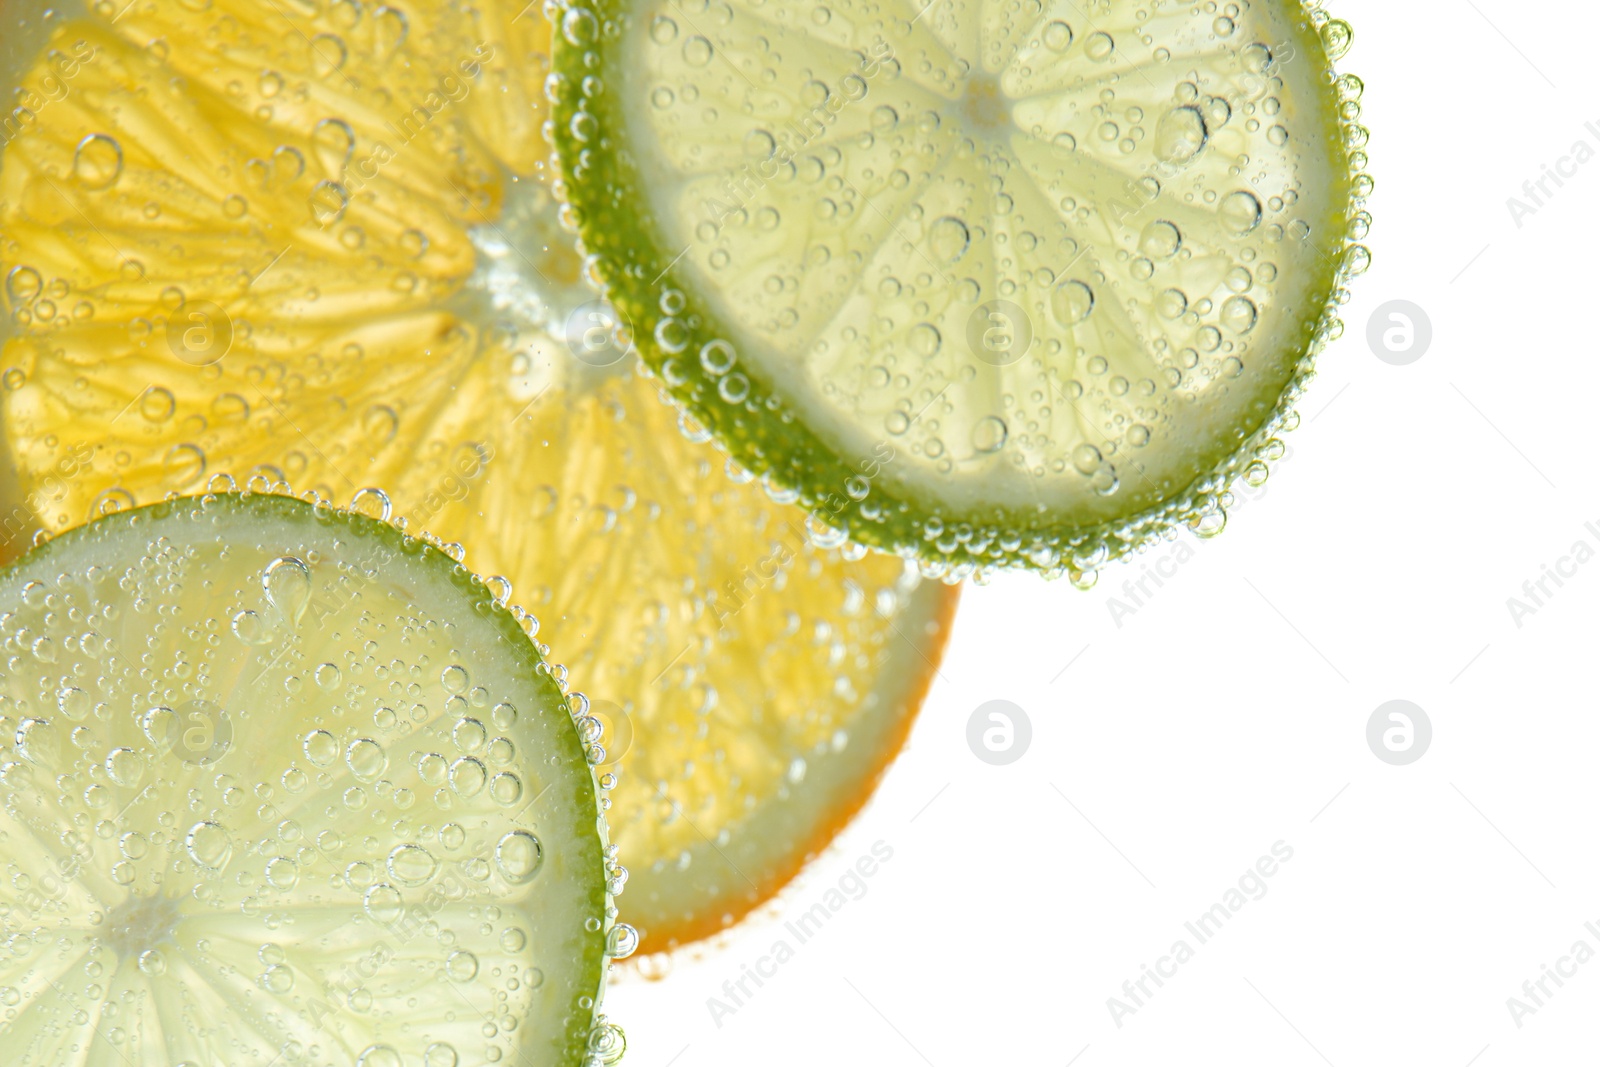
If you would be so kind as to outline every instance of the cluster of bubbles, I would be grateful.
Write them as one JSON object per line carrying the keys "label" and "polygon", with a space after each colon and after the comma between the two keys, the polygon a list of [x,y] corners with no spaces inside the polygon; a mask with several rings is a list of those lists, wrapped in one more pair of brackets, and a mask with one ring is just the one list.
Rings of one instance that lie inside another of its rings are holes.
{"label": "cluster of bubbles", "polygon": [[[1321,54],[1299,56],[1251,39],[1239,4],[1208,5],[1205,26],[1232,59],[1231,75],[1260,89],[1242,96],[1191,76],[1166,103],[1140,103],[1140,80],[1118,69],[1123,44],[1152,48],[1157,63],[1175,61],[1147,26],[1093,33],[1059,18],[1036,29],[1010,74],[1037,92],[1068,71],[1086,87],[1081,127],[1053,133],[1058,150],[1105,159],[1145,152],[1157,163],[1128,189],[1132,240],[1114,254],[1148,314],[1150,368],[1119,367],[1113,344],[1098,353],[1095,336],[1118,332],[1118,286],[1077,241],[1025,230],[991,234],[966,211],[907,205],[906,226],[922,236],[897,244],[892,263],[860,284],[872,301],[873,337],[850,326],[758,374],[743,365],[757,362],[680,283],[685,271],[752,297],[718,316],[742,323],[757,349],[787,352],[785,337],[810,335],[817,323],[802,313],[822,287],[852,284],[853,235],[878,225],[852,183],[853,170],[931,147],[960,120],[967,152],[988,162],[995,214],[1021,210],[1005,183],[1006,152],[985,153],[989,128],[1012,122],[1050,141],[1034,110],[999,103],[997,86],[974,75],[955,115],[910,113],[821,79],[798,92],[802,112],[842,93],[869,118],[854,165],[843,141],[810,144],[802,130],[793,157],[773,155],[796,131],[756,124],[744,141],[745,161],[730,163],[724,209],[694,225],[687,267],[663,272],[645,239],[584,224],[587,213],[618,196],[651,199],[599,146],[622,135],[604,128],[598,105],[619,73],[607,50],[630,48],[634,37],[585,3],[565,7],[550,94],[567,224],[583,234],[592,267],[651,344],[645,353],[679,400],[711,431],[785,500],[797,497],[834,544],[870,543],[918,560],[926,576],[954,582],[1021,565],[1088,586],[1104,562],[1158,543],[1184,524],[1206,537],[1223,529],[1235,479],[1258,485],[1278,454],[1318,352],[1341,333],[1347,281],[1368,269],[1366,130],[1360,124],[1361,79],[1330,69],[1351,47],[1351,28],[1316,5],[1305,12]],[[953,477],[959,465],[996,460],[1038,480],[1044,496],[1077,484],[1070,526],[1049,506],[978,505],[959,515],[910,505],[920,483],[844,470],[835,447],[809,432],[818,411],[855,431],[877,410],[884,440],[938,477]],[[715,43],[663,15],[638,30],[653,111],[703,122],[726,102],[707,70],[734,86],[730,63],[758,78],[782,77],[777,51],[758,43],[714,68]],[[1180,267],[1217,250],[1216,239],[1152,204],[1202,152],[1218,171],[1203,197],[1233,259],[1199,290]],[[1280,70],[1327,62],[1299,83],[1321,93],[1331,81],[1341,145],[1292,144]],[[1343,195],[1344,234],[1316,234],[1294,206],[1319,152],[1350,171],[1326,178]],[[745,280],[735,238],[758,250],[780,226],[815,229],[800,268]],[[993,292],[963,272],[980,243],[1023,273],[1037,259],[1028,285]],[[1009,410],[987,412],[958,395],[976,379],[969,352],[999,368]],[[761,192],[765,182],[814,184],[818,219],[791,220]],[[1020,319],[1034,346],[1028,356],[985,357],[973,340]],[[850,371],[810,384],[785,369],[819,353]],[[1174,420],[1231,393],[1226,413],[1195,430],[1178,430]],[[1087,224],[1108,208],[1069,195],[1056,205],[1068,221]],[[1324,305],[1312,316],[1276,307],[1297,284]],[[1218,156],[1224,128],[1247,138],[1252,160]],[[1261,191],[1258,154],[1285,177],[1278,194]],[[881,59],[891,82],[913,54]],[[1034,308],[998,306],[1042,292]],[[887,188],[905,188],[907,175],[889,170]],[[937,79],[923,57],[917,77]],[[1053,352],[1075,370],[1060,374]],[[971,305],[967,321],[949,309]],[[1174,461],[1162,451],[1192,449]],[[1329,292],[1310,282],[1332,277]]]}
{"label": "cluster of bubbles", "polygon": [[[423,537],[374,536],[359,523],[389,518],[386,495],[367,488],[344,510],[308,493],[316,534],[277,528],[287,510],[264,499],[289,489],[259,482],[240,495],[220,476],[209,494],[118,517],[65,536],[12,576],[0,604],[0,642],[9,664],[0,697],[0,841],[26,832],[59,841],[61,847],[11,856],[4,916],[10,954],[20,963],[48,950],[57,923],[82,926],[83,975],[58,979],[68,996],[61,1022],[82,1025],[99,1004],[99,1032],[114,1044],[138,1040],[145,1001],[105,999],[111,976],[124,966],[159,984],[178,958],[187,966],[249,977],[261,992],[301,1006],[332,996],[331,1008],[407,1034],[370,1045],[354,1062],[449,1065],[516,1047],[516,1028],[534,1017],[582,1022],[586,1064],[613,1063],[624,1042],[616,1027],[594,1013],[599,989],[584,989],[585,973],[567,973],[549,987],[547,968],[583,972],[583,962],[541,959],[572,932],[545,927],[582,908],[582,888],[545,885],[550,841],[573,833],[545,811],[548,830],[535,834],[542,761],[562,759],[559,721],[569,717],[591,768],[605,760],[599,721],[547,659],[533,665],[543,680],[497,695],[497,667],[474,679],[476,654],[458,651],[464,624],[391,594],[395,555],[419,551]],[[429,958],[485,1019],[440,1041],[413,1036],[382,975],[398,943],[414,961]],[[610,903],[628,880],[613,845],[604,844],[607,782],[595,782],[607,896],[605,915],[582,920],[613,960],[631,955],[639,939]],[[509,607],[510,583],[469,574],[458,550],[440,564],[485,617],[504,614],[528,634],[537,621]],[[229,914],[266,935],[247,969],[229,944],[181,931],[187,917]],[[366,961],[351,961],[341,942],[289,934],[299,912],[351,909],[340,927],[372,949]],[[31,968],[0,992],[0,1011],[8,1022],[29,1010],[43,979]],[[328,1047],[291,1040],[275,1051],[287,1064],[344,1067]],[[243,1049],[223,1019],[195,1024],[194,1040]],[[265,546],[301,537],[306,544],[276,556]]]}
{"label": "cluster of bubbles", "polygon": [[[837,579],[819,574],[818,563],[830,553],[807,551],[799,539],[826,551],[841,547],[824,532],[802,527],[773,534],[792,546],[780,554],[748,530],[770,530],[775,514],[748,472],[729,459],[719,468],[698,454],[679,464],[663,464],[671,485],[644,471],[598,494],[593,474],[577,485],[540,483],[523,497],[525,519],[571,550],[568,566],[582,573],[646,570],[635,546],[668,541],[673,550],[648,557],[648,574],[632,592],[645,609],[638,628],[619,632],[620,603],[593,604],[580,590],[559,599],[567,632],[589,633],[588,614],[609,632],[603,663],[657,664],[632,673],[627,707],[594,702],[615,723],[636,716],[651,726],[649,747],[611,770],[629,796],[612,826],[641,870],[629,911],[648,929],[664,921],[663,911],[706,906],[684,886],[706,886],[725,896],[742,897],[747,884],[726,867],[727,854],[745,845],[739,830],[759,818],[740,793],[787,799],[824,761],[838,762],[853,741],[861,752],[871,752],[873,724],[857,725],[874,706],[877,666],[858,651],[899,642],[886,619],[910,631],[905,611],[918,619],[915,572],[898,566],[855,567]],[[556,205],[542,188],[527,183],[511,192],[496,223],[473,230],[480,265],[462,295],[485,306],[462,314],[493,323],[487,337],[508,354],[513,411],[548,393],[586,413],[597,398],[604,422],[620,422],[623,454],[648,446],[648,428],[660,417],[659,386],[614,379],[635,366],[607,331],[611,324],[581,282],[564,289],[536,250],[566,242],[554,219]],[[788,700],[797,710],[761,751],[741,737],[744,759],[736,763],[712,713],[729,700],[743,707]],[[703,544],[712,505],[731,543],[755,549],[749,558],[707,559]],[[771,692],[770,685],[796,671],[807,671],[815,700]],[[553,590],[543,585],[528,592],[534,605],[549,602]],[[864,547],[843,546],[846,560],[860,561]],[[579,528],[586,534],[576,545],[560,532]],[[759,595],[767,584],[784,589],[780,598]],[[582,662],[590,650],[560,642]],[[691,438],[705,439],[687,420],[680,425]],[[550,352],[552,335],[566,343]]]}
{"label": "cluster of bubbles", "polygon": [[[266,147],[247,158],[160,158],[152,168],[146,148],[188,135],[204,140],[171,113],[135,100],[106,111],[88,110],[89,132],[56,113],[31,118],[30,137],[65,140],[35,157],[7,144],[0,165],[31,170],[17,181],[25,191],[4,208],[11,222],[49,225],[54,217],[115,244],[116,258],[107,264],[70,261],[8,240],[0,251],[0,293],[15,333],[40,340],[40,345],[8,347],[0,387],[15,393],[39,372],[34,361],[46,353],[61,354],[56,335],[71,328],[94,329],[96,349],[105,346],[107,325],[125,327],[128,353],[175,356],[198,367],[222,358],[234,338],[250,343],[260,302],[248,299],[256,279],[284,248],[277,234],[292,230],[302,246],[333,237],[347,257],[374,271],[375,285],[403,296],[425,296],[444,285],[435,275],[442,262],[426,229],[383,221],[365,227],[352,207],[371,174],[362,171],[375,144],[402,143],[400,134],[357,130],[347,118],[307,107],[328,89],[356,91],[361,76],[351,57],[380,67],[397,55],[410,37],[410,19],[401,6],[344,0],[310,6],[299,70],[265,64],[220,84],[197,85],[161,30],[209,29],[208,48],[224,41],[264,52],[236,16],[214,8],[210,0],[174,4],[171,11],[101,0],[89,6],[99,20],[73,20],[30,78],[61,64],[62,48],[90,58],[73,62],[66,91],[104,94],[137,80],[140,100],[161,91],[235,107]],[[205,189],[200,205],[184,201],[177,225],[190,232],[230,236],[227,262],[199,284],[161,285],[159,278],[179,255],[178,274],[192,275],[194,252],[171,243],[178,189]],[[206,471],[206,451],[194,438],[172,447],[165,460],[170,475],[197,489]],[[201,424],[234,425],[248,418],[252,401],[234,393],[213,412],[186,414]],[[150,422],[165,423],[174,413],[171,390],[153,388],[135,407]],[[325,299],[313,280],[285,297],[294,309]],[[262,349],[271,351],[282,307],[260,317]],[[381,433],[382,412],[371,415]]]}
{"label": "cluster of bubbles", "polygon": [[[595,367],[588,379],[608,379],[633,366],[619,346],[602,345],[597,359],[587,349],[588,319],[578,319],[577,345],[571,332],[578,301],[593,301],[593,293],[566,263],[549,261],[567,250],[565,236],[544,218],[557,210],[539,182],[525,181],[508,186],[501,214],[468,234],[478,253],[477,273],[465,283],[447,308],[465,322],[483,326],[469,337],[463,326],[432,346],[431,356],[447,343],[451,356],[467,349],[487,364],[502,366],[501,356],[510,355],[511,387],[519,409],[550,381],[541,342],[567,328],[571,361],[559,350],[554,361],[562,370]],[[808,768],[841,749],[859,717],[874,707],[875,669],[859,654],[862,647],[874,648],[893,639],[893,631],[881,619],[894,620],[909,609],[920,618],[920,605],[931,597],[910,598],[917,576],[897,568],[885,568],[881,580],[833,581],[819,593],[813,610],[788,611],[781,624],[749,625],[749,631],[773,634],[763,662],[807,668],[816,662],[827,674],[812,681],[817,691],[828,695],[796,733],[774,742],[773,763],[780,769],[779,789],[797,784]],[[259,333],[273,327],[241,320],[231,323],[240,342],[220,379],[196,394],[171,381],[149,387],[115,425],[133,438],[114,458],[118,469],[131,454],[144,464],[139,444],[159,431],[170,435],[178,426],[199,428],[189,437],[154,455],[161,462],[162,484],[199,488],[213,469],[240,468],[226,453],[246,423],[282,414],[306,427],[294,392],[281,392],[278,383],[314,373],[319,384],[347,380],[377,364],[376,357],[353,342],[308,354],[307,362],[255,360],[242,367]],[[552,533],[575,519],[596,536],[592,543],[613,542],[601,552],[623,553],[616,543],[655,536],[650,525],[660,518],[677,519],[677,511],[652,504],[647,482],[631,481],[610,493],[590,495],[589,486],[539,485],[527,499],[527,516]],[[712,656],[733,656],[724,648],[706,643],[707,655],[687,654],[677,662],[662,689],[668,714],[681,707],[703,724],[720,701],[766,698],[753,684],[749,693],[722,689]],[[349,161],[349,138],[343,125],[330,121],[317,125],[313,147],[303,152],[288,146],[265,159],[247,161],[244,177],[272,185],[287,177],[315,173],[319,162],[336,169]],[[695,604],[700,619],[712,597],[728,597],[714,577],[722,566],[687,562],[662,584],[662,596],[645,606],[656,613],[652,632],[677,625],[679,596]],[[140,344],[159,345],[170,324],[191,313],[204,288],[186,283],[163,291],[158,309],[138,314],[131,328]],[[403,405],[376,403],[350,410],[374,450],[397,441],[400,448],[417,439]],[[673,799],[688,807],[691,797],[707,792],[722,795],[729,775],[719,759],[673,760],[683,779],[668,786]],[[135,464],[133,477],[102,493],[88,506],[90,515],[114,513],[134,506],[138,482],[150,472]],[[272,481],[290,475],[301,486],[310,480],[300,474],[320,458],[290,444],[273,467],[260,467]],[[232,631],[241,640],[271,643],[275,638],[255,612],[232,620]],[[709,495],[725,484],[714,464],[695,463],[692,493]],[[372,250],[347,217],[329,231],[347,251]],[[351,506],[365,515],[385,517],[389,507],[372,492],[363,492]],[[399,238],[403,252],[422,256],[431,241],[421,230],[408,230]],[[520,590],[529,608],[548,603],[553,593],[548,584],[531,585]],[[857,561],[866,553],[863,546],[827,541],[826,532],[812,543],[840,550],[847,559]],[[499,777],[492,768],[481,795],[517,790],[510,777]],[[733,496],[729,506],[748,504],[752,512],[766,512],[758,494]],[[240,218],[260,222],[268,212],[253,198]],[[681,819],[667,815],[664,836],[687,831]],[[751,482],[751,476],[730,463],[726,469],[736,483]],[[68,525],[66,505],[48,520],[53,525]],[[697,753],[713,751],[717,741],[697,739]],[[630,813],[654,814],[654,806],[627,806]],[[797,567],[811,567],[819,553],[803,555]],[[654,387],[638,392],[655,408]],[[730,800],[730,821],[745,813]],[[343,456],[330,446],[330,459],[343,466]],[[474,763],[467,762],[461,772],[475,779]],[[697,640],[716,627],[695,626]],[[438,543],[446,553],[459,553],[459,546]],[[735,681],[745,682],[745,671],[730,670]],[[57,384],[41,377],[41,389],[52,390]],[[81,506],[73,506],[70,520],[82,518]],[[855,735],[862,745],[870,741],[869,731]],[[457,464],[478,471],[481,462]],[[19,407],[31,403],[32,395],[19,398]],[[654,828],[639,828],[641,837],[655,833]],[[313,435],[326,447],[321,431],[312,428]],[[195,378],[179,368],[182,382]],[[692,589],[682,584],[683,578],[696,580]],[[276,270],[293,268],[292,257]],[[672,862],[682,863],[675,844]],[[621,767],[606,771],[614,781]],[[810,641],[790,641],[797,632]],[[638,775],[639,786],[646,789],[644,773]],[[537,637],[537,620],[527,617]],[[546,415],[537,410],[528,422]],[[249,388],[259,383],[262,396]],[[426,789],[417,793],[426,802]]]}

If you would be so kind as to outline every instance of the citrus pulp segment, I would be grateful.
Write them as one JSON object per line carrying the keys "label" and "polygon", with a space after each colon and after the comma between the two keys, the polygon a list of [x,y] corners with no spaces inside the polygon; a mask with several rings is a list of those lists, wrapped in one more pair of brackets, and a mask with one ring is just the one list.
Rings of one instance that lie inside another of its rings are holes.
{"label": "citrus pulp segment", "polygon": [[1357,78],[1333,76],[1330,63],[1350,45],[1349,26],[1295,0],[1162,4],[1139,0],[843,0],[810,6],[770,0],[565,0],[550,83],[562,186],[586,254],[674,395],[748,468],[799,498],[841,537],[922,558],[947,578],[1014,565],[1091,580],[1095,568],[1184,521],[1215,530],[1229,481],[1247,469],[1260,478],[1315,353],[1336,332],[1342,279],[1365,268],[1367,251],[1349,242],[1366,231]]}
{"label": "citrus pulp segment", "polygon": [[[720,930],[775,893],[858,809],[909,730],[947,635],[956,595],[897,559],[819,546],[803,511],[773,500],[746,473],[686,435],[633,353],[604,328],[611,315],[587,288],[542,167],[521,135],[541,96],[549,25],[536,9],[520,17],[493,4],[429,15],[407,7],[411,35],[385,62],[425,85],[458,62],[449,27],[472,18],[495,49],[479,80],[400,153],[352,195],[345,215],[322,228],[307,202],[321,181],[355,187],[343,156],[311,153],[317,129],[357,107],[390,68],[351,45],[344,66],[360,93],[293,42],[334,30],[296,8],[234,4],[228,17],[282,28],[278,35],[230,36],[218,14],[167,3],[114,23],[106,17],[59,27],[49,47],[68,55],[79,40],[94,41],[96,60],[73,71],[75,111],[56,103],[0,159],[0,271],[25,280],[6,295],[12,333],[4,352],[3,428],[24,499],[45,528],[56,532],[108,511],[200,489],[221,472],[347,501],[366,485],[362,508],[391,507],[446,541],[466,545],[475,569],[507,577],[614,733],[604,770],[615,775],[611,829],[633,872],[621,917],[638,928],[644,951],[662,950]],[[253,97],[230,109],[230,80],[213,71],[226,58],[230,70],[275,69],[286,82],[273,99],[304,94],[321,108],[284,119]],[[213,181],[211,208],[175,215],[155,192],[156,216],[115,223],[132,174],[139,190],[182,190]],[[99,133],[124,148],[124,174],[98,190],[72,179],[76,146]],[[251,185],[250,158],[281,159],[276,145],[303,145],[307,168],[274,200]],[[177,78],[200,110],[164,126],[132,105]],[[353,128],[352,161],[374,158],[399,106]],[[248,285],[203,264],[211,248],[258,267]],[[431,200],[420,229],[398,229],[417,200]],[[480,175],[452,169],[464,153],[493,161]],[[133,63],[131,103],[107,77]],[[60,200],[44,226],[30,207],[46,195]],[[21,80],[36,85],[53,70],[45,57]],[[146,151],[140,140],[153,134],[183,150]],[[460,199],[468,184],[485,192],[481,212]],[[151,41],[178,37],[192,46],[152,51]],[[236,221],[222,207],[232,195],[248,203]],[[241,169],[233,142],[255,144]],[[101,233],[138,267],[119,263]]]}
{"label": "citrus pulp segment", "polygon": [[510,613],[453,558],[378,521],[281,496],[205,495],[117,514],[59,536],[0,574],[0,629],[8,658],[0,690],[0,827],[8,872],[0,891],[7,954],[0,968],[8,1064],[387,1066],[491,1061],[573,1066],[614,1061],[621,1035],[596,1014],[609,954],[632,942],[632,932],[615,924],[611,893],[625,878],[607,844],[599,789],[561,684]]}

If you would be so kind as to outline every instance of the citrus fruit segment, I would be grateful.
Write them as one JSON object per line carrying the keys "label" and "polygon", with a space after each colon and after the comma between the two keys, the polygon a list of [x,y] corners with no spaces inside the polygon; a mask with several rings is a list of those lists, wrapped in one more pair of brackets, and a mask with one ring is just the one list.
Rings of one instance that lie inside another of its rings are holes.
{"label": "citrus fruit segment", "polygon": [[1368,261],[1351,234],[1363,231],[1358,79],[1334,80],[1329,62],[1350,45],[1349,26],[1295,0],[1246,0],[1226,6],[991,0],[851,0],[812,6],[753,0],[566,0],[550,82],[562,187],[597,272],[671,390],[743,465],[787,490],[851,540],[921,557],[948,576],[1015,565],[1080,576],[1184,520],[1215,529],[1228,481],[1279,447],[1273,442],[1317,350],[1336,331],[1337,286]]}
{"label": "citrus fruit segment", "polygon": [[[844,547],[703,443],[703,433],[669,406],[586,283],[542,166],[519,134],[539,100],[550,26],[536,8],[519,17],[490,5],[431,14],[407,8],[411,33],[387,61],[423,84],[458,63],[450,29],[494,44],[478,82],[383,168],[327,227],[302,224],[316,180],[344,184],[347,170],[318,171],[231,223],[222,211],[174,216],[154,193],[157,217],[114,229],[125,177],[94,190],[66,178],[84,138],[104,134],[148,168],[141,188],[175,191],[214,180],[217,203],[251,192],[223,139],[285,143],[344,113],[344,77],[278,55],[324,24],[281,3],[280,33],[231,46],[232,67],[272,66],[286,77],[280,96],[304,93],[327,106],[283,124],[256,108],[225,109],[230,81],[214,74],[217,14],[166,3],[143,14],[161,27],[104,19],[67,23],[42,40],[19,82],[35,85],[50,72],[48,49],[68,54],[81,39],[101,50],[73,73],[74,112],[53,104],[0,158],[0,270],[13,276],[1,419],[27,514],[14,539],[25,544],[36,521],[52,532],[228,474],[347,501],[361,491],[363,509],[392,508],[445,541],[466,545],[475,569],[507,578],[589,696],[593,716],[610,724],[604,770],[614,776],[612,835],[628,857],[633,880],[620,906],[650,952],[720,931],[770,896],[858,810],[910,727],[947,637],[955,590],[921,580],[913,564]],[[140,139],[160,129],[102,80],[123,58],[140,64],[136,87],[184,79],[200,112],[168,133],[184,150],[144,151]],[[204,264],[210,248],[271,268],[242,290]],[[481,210],[462,208],[455,160],[482,145]],[[29,205],[46,194],[68,198],[50,226],[36,224]],[[138,261],[138,288],[123,290],[123,269],[97,230]],[[364,86],[374,61],[352,44],[342,69]],[[196,43],[155,56],[146,38],[157,31]],[[382,132],[357,133],[352,160],[375,156]],[[431,200],[417,228],[409,204]]]}
{"label": "citrus fruit segment", "polygon": [[381,522],[282,496],[224,495],[184,498],[105,518],[42,545],[0,575],[0,630],[10,660],[0,688],[0,816],[9,873],[0,889],[7,956],[1,969],[8,1064],[310,1064],[366,1067],[496,1061],[579,1065],[597,1048],[613,1055],[621,1036],[596,1013],[609,953],[633,938],[614,922],[609,888],[624,879],[606,842],[599,789],[561,685],[515,619],[462,564]]}

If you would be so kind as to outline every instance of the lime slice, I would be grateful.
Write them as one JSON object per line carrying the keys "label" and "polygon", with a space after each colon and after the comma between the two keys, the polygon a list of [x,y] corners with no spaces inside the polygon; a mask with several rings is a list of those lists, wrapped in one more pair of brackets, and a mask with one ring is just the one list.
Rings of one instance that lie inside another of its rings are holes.
{"label": "lime slice", "polygon": [[1004,567],[1028,567],[1079,578],[1183,521],[1214,532],[1235,476],[1262,477],[1316,353],[1338,331],[1339,284],[1369,259],[1351,240],[1366,229],[1357,79],[1330,71],[1350,42],[1349,26],[1295,0],[1205,4],[848,0],[811,6],[761,0],[574,0],[562,10],[550,86],[565,196],[595,269],[674,395],[746,467],[800,498],[816,518],[857,542],[920,557],[947,578]]}
{"label": "lime slice", "polygon": [[606,841],[602,798],[556,672],[486,585],[445,553],[378,521],[281,496],[224,494],[180,499],[108,517],[47,542],[0,575],[0,628],[9,659],[0,691],[0,826],[8,870],[0,891],[5,957],[0,972],[7,1064],[441,1066],[498,1061],[545,1065],[610,1063],[620,1054],[621,1034],[597,1013],[608,956],[626,954],[634,934],[615,922],[611,896],[626,878]]}
{"label": "lime slice", "polygon": [[[23,505],[5,531],[24,546],[38,523],[56,533],[107,512],[199,490],[222,471],[348,502],[365,486],[383,486],[395,511],[467,550],[476,569],[508,578],[610,728],[603,772],[616,776],[610,825],[633,874],[620,918],[638,928],[642,952],[662,951],[722,930],[778,891],[859,809],[908,734],[947,638],[957,593],[901,559],[816,544],[803,511],[771,498],[745,471],[681,432],[679,415],[604,324],[615,318],[586,285],[543,166],[545,146],[525,139],[540,123],[550,26],[538,10],[420,0],[403,5],[410,34],[394,48],[348,5],[219,0],[214,4],[163,3],[75,19],[45,19],[1,79],[42,103],[28,133],[0,149],[0,267],[10,334],[0,358],[0,418]],[[84,141],[117,144],[123,165],[114,180],[79,180],[75,164]],[[406,109],[443,84],[437,115],[399,150]],[[343,215],[323,225],[314,212],[332,184],[352,193]],[[82,55],[61,95],[56,56]],[[461,75],[463,56],[482,66],[477,78]]]}

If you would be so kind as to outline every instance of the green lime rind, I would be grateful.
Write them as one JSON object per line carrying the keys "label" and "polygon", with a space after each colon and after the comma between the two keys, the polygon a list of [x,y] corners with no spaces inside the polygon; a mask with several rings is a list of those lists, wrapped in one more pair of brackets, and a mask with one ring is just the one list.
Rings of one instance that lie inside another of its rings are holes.
{"label": "green lime rind", "polygon": [[[595,764],[603,759],[598,720],[586,719],[587,701],[581,694],[569,692],[565,669],[548,659],[548,648],[531,639],[532,618],[494,595],[487,583],[427,535],[415,536],[388,521],[279,492],[288,488],[279,482],[267,492],[212,492],[115,512],[46,540],[42,535],[25,555],[0,570],[0,606],[20,605],[29,586],[49,586],[85,554],[103,568],[115,569],[119,562],[96,555],[96,542],[137,531],[136,539],[153,542],[179,522],[206,522],[216,527],[215,537],[231,546],[258,530],[265,540],[313,523],[325,530],[349,532],[348,543],[370,545],[383,553],[381,574],[387,583],[403,582],[406,570],[422,566],[445,578],[462,599],[447,609],[470,611],[489,624],[504,670],[528,683],[546,706],[570,711],[569,730],[556,730],[562,772],[542,810],[568,812],[553,827],[579,845],[581,854],[563,858],[563,877],[581,878],[577,898],[591,925],[571,933],[570,942],[581,946],[571,969],[579,974],[562,1034],[527,1035],[543,1045],[542,1055],[525,1046],[523,1056],[568,1067],[597,1067],[618,1062],[625,1046],[624,1034],[600,1012],[611,959],[625,955],[612,942],[631,944],[632,929],[617,930],[615,899],[627,878],[608,839],[606,787],[596,775]],[[338,597],[337,581],[317,594]]]}
{"label": "green lime rind", "polygon": [[[893,456],[893,445],[883,440],[875,454],[848,461],[806,426],[792,405],[748,362],[740,366],[751,387],[737,403],[718,395],[719,378],[693,357],[702,345],[733,334],[680,279],[673,260],[682,250],[665,247],[651,215],[640,210],[649,181],[626,148],[624,101],[606,87],[620,83],[617,65],[625,28],[637,15],[632,0],[565,0],[557,9],[552,73],[546,85],[554,110],[548,134],[556,149],[566,224],[577,231],[593,277],[629,325],[636,348],[685,415],[684,432],[699,437],[702,426],[736,465],[760,477],[773,498],[805,507],[816,540],[830,546],[848,541],[920,560],[924,575],[954,582],[1004,569],[1030,569],[1089,587],[1101,565],[1142,549],[1183,523],[1204,537],[1221,531],[1236,480],[1259,484],[1285,448],[1277,436],[1297,426],[1296,403],[1313,377],[1315,358],[1344,328],[1337,309],[1349,299],[1344,284],[1371,263],[1363,239],[1371,221],[1363,206],[1372,188],[1364,149],[1368,132],[1359,124],[1361,79],[1333,71],[1351,43],[1350,25],[1309,4],[1303,9],[1297,44],[1324,60],[1321,113],[1331,118],[1322,136],[1328,160],[1346,162],[1345,174],[1330,177],[1346,186],[1321,228],[1324,272],[1311,292],[1324,294],[1320,311],[1303,319],[1295,342],[1278,359],[1285,370],[1280,391],[1253,404],[1250,424],[1219,428],[1196,476],[1175,492],[1136,491],[1134,509],[1115,519],[1080,524],[1045,509],[987,507],[960,512],[876,474]],[[870,497],[853,499],[846,485],[871,482]]]}

